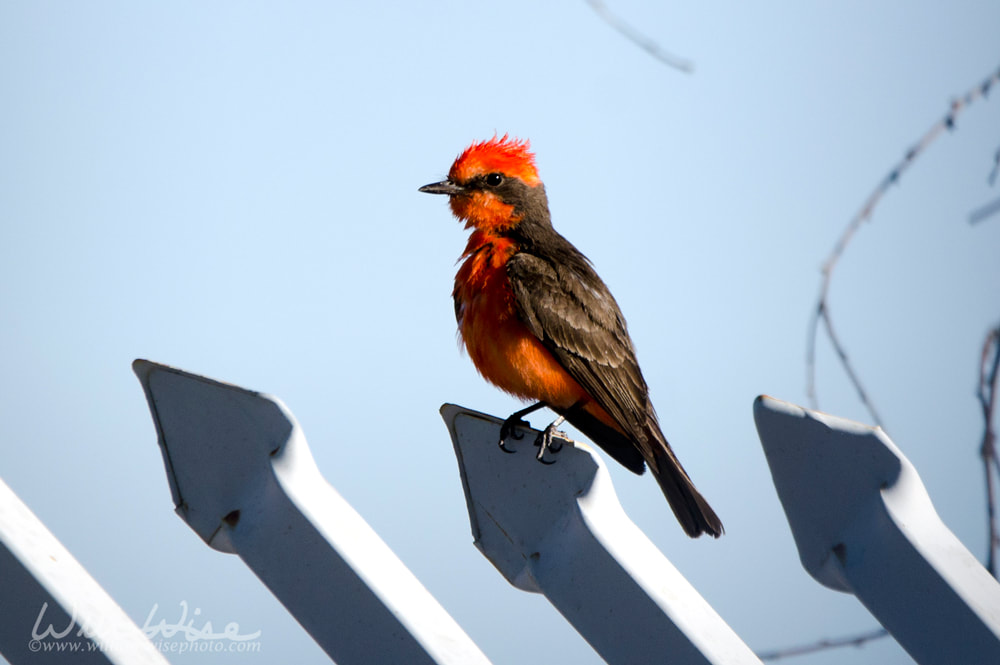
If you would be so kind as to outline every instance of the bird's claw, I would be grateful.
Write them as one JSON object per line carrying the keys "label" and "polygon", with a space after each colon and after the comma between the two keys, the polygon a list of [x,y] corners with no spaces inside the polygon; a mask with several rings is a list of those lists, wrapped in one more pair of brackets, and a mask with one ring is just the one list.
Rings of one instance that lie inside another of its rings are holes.
{"label": "bird's claw", "polygon": [[566,434],[555,429],[554,425],[550,425],[543,430],[536,438],[534,445],[540,448],[535,459],[543,464],[549,465],[554,464],[556,460],[547,461],[544,458],[545,451],[549,451],[555,453],[559,452],[563,446],[563,441],[566,440]]}
{"label": "bird's claw", "polygon": [[517,452],[506,447],[505,442],[509,437],[517,440],[523,439],[523,434],[517,430],[521,427],[530,427],[530,423],[518,417],[514,416],[505,420],[501,427],[499,442],[499,447],[503,452],[512,454]]}

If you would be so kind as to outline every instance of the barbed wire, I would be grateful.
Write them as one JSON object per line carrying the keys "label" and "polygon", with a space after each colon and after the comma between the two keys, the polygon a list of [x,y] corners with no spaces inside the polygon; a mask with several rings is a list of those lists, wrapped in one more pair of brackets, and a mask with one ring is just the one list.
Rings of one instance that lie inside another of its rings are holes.
{"label": "barbed wire", "polygon": [[774,661],[788,657],[805,655],[825,650],[850,646],[859,647],[868,642],[886,637],[888,633],[887,629],[881,628],[869,632],[846,637],[820,640],[814,643],[757,653],[758,658],[764,661]]}
{"label": "barbed wire", "polygon": [[689,60],[668,52],[655,42],[637,31],[627,23],[610,12],[601,0],[586,0],[588,5],[609,25],[621,34],[657,59],[671,67],[687,73],[692,73],[694,68],[693,62]]}
{"label": "barbed wire", "polygon": [[[882,421],[851,363],[839,338],[834,331],[829,311],[828,296],[833,273],[838,261],[862,224],[870,219],[876,206],[884,195],[921,153],[944,131],[954,129],[956,116],[970,104],[989,93],[990,89],[1000,81],[1000,68],[981,83],[950,105],[948,113],[933,125],[889,172],[878,185],[845,229],[823,265],[820,292],[811,321],[807,345],[807,394],[813,408],[819,408],[815,385],[815,352],[819,326],[822,322],[832,345],[859,398],[876,425],[882,426]],[[1000,326],[990,331],[982,351],[979,386],[977,392],[983,411],[985,424],[981,450],[986,474],[989,541],[987,569],[996,577],[996,554],[1000,544],[997,525],[993,472],[1000,478],[1000,465],[996,453],[993,419],[1000,362]],[[757,657],[769,661],[847,646],[857,647],[889,635],[883,627],[869,632],[837,638],[822,639],[812,643],[759,652]],[[974,223],[1000,209],[1000,202],[979,208],[980,218],[970,219]],[[997,151],[993,170],[988,179],[992,185],[1000,168],[1000,150]]]}
{"label": "barbed wire", "polygon": [[969,222],[974,225],[1000,211],[1000,198],[999,198],[971,212],[969,216]]}
{"label": "barbed wire", "polygon": [[994,483],[994,472],[1000,480],[1000,464],[996,452],[996,437],[993,419],[996,408],[996,396],[1000,363],[1000,324],[988,332],[982,349],[977,394],[982,410],[984,421],[983,437],[980,452],[984,464],[987,498],[987,518],[988,538],[986,568],[994,578],[998,577],[996,561],[997,551],[1000,546],[1000,535],[998,535]]}
{"label": "barbed wire", "polygon": [[876,206],[889,189],[940,134],[955,129],[955,119],[961,111],[980,98],[985,97],[993,86],[1000,82],[1000,68],[964,95],[952,102],[945,116],[933,124],[930,128],[879,183],[858,212],[846,227],[823,265],[819,296],[815,305],[808,332],[806,361],[807,375],[806,393],[812,407],[819,408],[815,380],[815,369],[816,343],[821,322],[843,368],[863,405],[876,425],[883,426],[883,422],[852,364],[840,339],[833,329],[828,297],[833,274],[839,260],[861,225],[870,219]]}
{"label": "barbed wire", "polygon": [[[969,222],[974,225],[982,221],[988,217],[1000,211],[1000,198],[999,198],[971,212],[969,216]],[[1000,148],[998,148],[994,154],[992,167],[987,179],[988,184],[992,187],[996,184],[998,176],[1000,173]]]}

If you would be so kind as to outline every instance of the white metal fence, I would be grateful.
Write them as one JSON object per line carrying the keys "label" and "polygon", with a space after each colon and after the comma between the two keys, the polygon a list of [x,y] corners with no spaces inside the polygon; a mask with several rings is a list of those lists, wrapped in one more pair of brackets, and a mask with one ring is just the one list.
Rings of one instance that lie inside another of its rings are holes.
{"label": "white metal fence", "polygon": [[[369,663],[488,664],[488,659],[353,508],[321,476],[293,414],[276,398],[140,359],[134,364],[154,421],[177,513],[212,549],[238,554],[334,661],[342,665]],[[607,663],[760,663],[755,655],[625,514],[599,456],[579,442],[550,453],[558,464],[539,465],[532,454],[506,455],[496,446],[501,420],[457,406],[445,405],[440,409],[455,447],[475,545],[514,587],[543,594]],[[754,411],[760,438],[804,567],[820,584],[855,595],[919,664],[1000,664],[1000,586],[941,522],[914,468],[882,431],[761,396]],[[142,632],[0,480],[0,597],[4,598],[0,620],[0,652],[10,663],[166,663]],[[83,627],[62,634],[53,625]],[[54,620],[40,623],[39,606]]]}

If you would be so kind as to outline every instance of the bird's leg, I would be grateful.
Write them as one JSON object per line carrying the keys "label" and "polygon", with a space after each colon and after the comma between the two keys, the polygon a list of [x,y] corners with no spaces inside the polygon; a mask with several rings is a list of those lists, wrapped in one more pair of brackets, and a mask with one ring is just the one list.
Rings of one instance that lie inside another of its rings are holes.
{"label": "bird's leg", "polygon": [[553,452],[558,452],[562,447],[562,442],[557,445],[553,445],[555,439],[561,439],[564,435],[555,429],[566,420],[565,416],[560,416],[545,428],[537,437],[534,444],[540,448],[535,459],[544,464],[552,464],[556,461],[547,461],[542,458],[547,449]]}
{"label": "bird's leg", "polygon": [[530,427],[530,423],[524,420],[523,417],[545,406],[545,402],[537,402],[537,403],[515,412],[508,417],[501,426],[499,444],[500,449],[507,453],[514,453],[515,451],[509,449],[504,446],[505,440],[509,437],[519,440],[524,436],[517,432],[516,428],[520,426]]}

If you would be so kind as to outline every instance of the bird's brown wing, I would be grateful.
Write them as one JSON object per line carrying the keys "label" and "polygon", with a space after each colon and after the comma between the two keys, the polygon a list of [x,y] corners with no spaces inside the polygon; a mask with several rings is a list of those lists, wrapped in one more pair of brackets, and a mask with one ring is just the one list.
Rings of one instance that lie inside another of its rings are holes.
{"label": "bird's brown wing", "polygon": [[637,473],[643,472],[643,461],[649,465],[684,530],[693,538],[705,532],[717,538],[723,531],[721,521],[695,487],[662,434],[620,309],[607,288],[586,259],[565,240],[556,260],[525,251],[508,259],[507,272],[520,318],[549,350],[559,363],[614,420],[628,436],[624,436],[585,412],[573,409],[558,411],[623,465]]}
{"label": "bird's brown wing", "polygon": [[519,252],[508,260],[507,271],[519,315],[534,335],[538,337],[559,363],[619,425],[629,435],[625,438],[608,426],[604,431],[593,431],[602,424],[582,412],[561,413],[626,467],[638,473],[643,471],[643,460],[652,460],[654,442],[648,441],[647,429],[652,416],[647,387],[641,374],[623,316],[610,291],[585,259],[577,253],[574,261],[553,261],[529,252]]}

